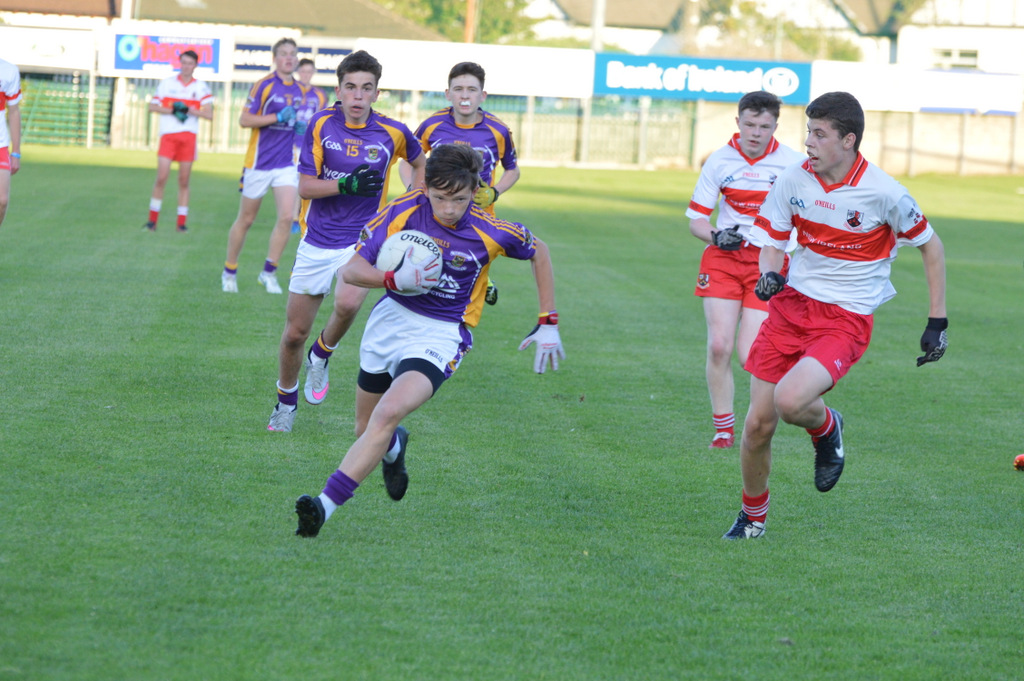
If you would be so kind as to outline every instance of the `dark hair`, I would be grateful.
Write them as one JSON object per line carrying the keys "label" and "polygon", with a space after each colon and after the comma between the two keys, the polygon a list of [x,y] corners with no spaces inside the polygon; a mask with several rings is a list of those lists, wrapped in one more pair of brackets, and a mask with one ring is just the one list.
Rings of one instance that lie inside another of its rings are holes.
{"label": "dark hair", "polygon": [[480,175],[483,165],[482,158],[478,152],[469,145],[448,143],[434,148],[426,162],[425,181],[427,187],[449,192],[458,192],[468,187],[474,189],[480,184]]}
{"label": "dark hair", "polygon": [[312,59],[304,58],[299,60],[297,68],[300,68],[306,65],[313,65],[315,69],[315,63]]}
{"label": "dark hair", "polygon": [[471,75],[479,79],[481,90],[484,86],[485,78],[485,71],[479,64],[472,62],[462,62],[455,65],[450,71],[448,78],[449,85],[454,78],[464,75]]}
{"label": "dark hair", "polygon": [[197,64],[199,60],[198,54],[193,50],[189,49],[184,51],[179,54],[179,64],[181,57],[189,57],[193,59]]}
{"label": "dark hair", "polygon": [[748,110],[752,112],[756,115],[766,112],[770,114],[777,120],[780,115],[781,100],[775,95],[766,91],[755,91],[745,94],[740,100],[738,106],[738,113],[742,114],[743,111]]}
{"label": "dark hair", "polygon": [[279,48],[287,44],[291,45],[297,49],[297,43],[291,38],[282,38],[275,43],[272,48],[272,56],[275,57],[277,56],[277,52]]}
{"label": "dark hair", "polygon": [[821,119],[829,121],[841,138],[851,133],[855,135],[854,151],[858,151],[865,127],[865,118],[863,110],[859,102],[852,94],[845,92],[829,92],[818,97],[806,107],[805,114],[810,119]]}
{"label": "dark hair", "polygon": [[336,72],[337,78],[340,85],[344,75],[359,72],[368,72],[374,75],[376,81],[378,84],[382,73],[382,67],[378,60],[364,50],[360,50],[349,54],[339,63]]}

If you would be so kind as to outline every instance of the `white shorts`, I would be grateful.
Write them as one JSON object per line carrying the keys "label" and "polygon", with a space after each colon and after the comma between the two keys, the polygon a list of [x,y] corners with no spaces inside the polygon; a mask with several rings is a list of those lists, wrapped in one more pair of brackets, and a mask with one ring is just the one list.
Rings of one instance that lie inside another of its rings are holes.
{"label": "white shorts", "polygon": [[468,329],[458,323],[432,319],[408,310],[386,296],[373,309],[367,321],[360,345],[360,370],[370,374],[380,374],[387,373],[394,377],[400,362],[406,359],[422,359],[434,365],[448,378],[458,367],[462,359],[472,346],[472,336]]}
{"label": "white shorts", "polygon": [[270,189],[283,186],[298,187],[298,173],[295,165],[269,170],[258,170],[244,167],[241,182],[241,191],[243,198],[258,199],[266,195]]}
{"label": "white shorts", "polygon": [[355,253],[356,243],[344,249],[324,249],[311,245],[303,239],[299,244],[288,287],[289,292],[308,295],[324,295],[330,292],[339,268],[347,263]]}

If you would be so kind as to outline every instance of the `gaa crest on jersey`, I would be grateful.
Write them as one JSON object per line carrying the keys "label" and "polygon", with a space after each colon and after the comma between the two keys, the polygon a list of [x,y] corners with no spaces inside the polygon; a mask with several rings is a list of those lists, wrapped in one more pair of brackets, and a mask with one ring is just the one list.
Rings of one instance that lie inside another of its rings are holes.
{"label": "gaa crest on jersey", "polygon": [[708,289],[710,282],[710,278],[709,274],[705,273],[699,273],[697,279],[697,287],[700,289]]}
{"label": "gaa crest on jersey", "polygon": [[360,243],[364,242],[368,239],[370,235],[370,231],[365,227],[360,231],[359,240]]}
{"label": "gaa crest on jersey", "polygon": [[445,264],[451,269],[458,271],[464,271],[467,265],[467,261],[473,257],[469,254],[460,252],[452,252],[450,261]]}
{"label": "gaa crest on jersey", "polygon": [[847,210],[847,218],[846,222],[848,226],[855,229],[861,226],[863,217],[863,213],[855,210]]}
{"label": "gaa crest on jersey", "polygon": [[373,162],[375,162],[379,159],[380,155],[380,148],[376,146],[371,146],[367,148],[367,153],[366,160]]}

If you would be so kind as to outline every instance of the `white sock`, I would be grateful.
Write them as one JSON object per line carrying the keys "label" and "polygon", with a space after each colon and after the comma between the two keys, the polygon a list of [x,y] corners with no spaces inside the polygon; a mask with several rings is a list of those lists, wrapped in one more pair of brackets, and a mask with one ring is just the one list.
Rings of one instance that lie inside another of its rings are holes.
{"label": "white sock", "polygon": [[322,493],[318,497],[323,506],[325,514],[325,521],[329,518],[338,507],[326,494]]}
{"label": "white sock", "polygon": [[385,455],[383,460],[387,463],[394,463],[401,449],[401,442],[396,438],[395,444]]}
{"label": "white sock", "polygon": [[162,199],[151,198],[149,206],[150,210],[157,212],[160,212],[162,205]]}
{"label": "white sock", "polygon": [[181,216],[185,216],[187,217],[189,210],[188,206],[178,206],[177,209],[177,215]]}

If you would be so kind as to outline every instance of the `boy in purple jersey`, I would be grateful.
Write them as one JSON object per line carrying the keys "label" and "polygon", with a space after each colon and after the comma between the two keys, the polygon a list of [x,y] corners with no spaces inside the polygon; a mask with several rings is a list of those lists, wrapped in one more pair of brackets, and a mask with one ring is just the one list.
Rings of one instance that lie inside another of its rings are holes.
{"label": "boy in purple jersey", "polygon": [[[431,115],[420,124],[415,133],[426,153],[443,144],[456,144],[469,145],[480,153],[482,158],[481,186],[474,195],[474,202],[489,212],[495,214],[494,204],[500,195],[505,193],[521,178],[511,131],[507,125],[481,107],[487,96],[484,89],[485,71],[480,65],[472,62],[460,62],[450,69],[445,97],[452,105]],[[497,289],[489,279],[486,302],[493,305],[497,302]],[[495,173],[499,164],[502,168],[501,176],[496,180]]]}
{"label": "boy in purple jersey", "polygon": [[246,106],[239,118],[240,127],[252,129],[249,147],[246,154],[240,190],[242,195],[238,214],[229,231],[225,266],[222,275],[222,291],[237,293],[237,278],[238,260],[249,229],[255,220],[265,194],[272,189],[277,209],[276,221],[270,237],[266,261],[258,279],[268,293],[282,294],[275,272],[288,241],[294,210],[298,180],[294,165],[293,146],[295,137],[296,109],[305,99],[308,89],[292,77],[297,63],[297,45],[292,39],[280,39],[273,47],[274,72],[257,82],[250,91]]}
{"label": "boy in purple jersey", "polygon": [[[303,201],[300,218],[305,230],[297,251],[289,286],[286,322],[280,343],[277,400],[267,430],[289,433],[292,428],[298,404],[298,381],[305,345],[324,296],[329,292],[338,269],[351,258],[362,229],[384,205],[391,168],[403,157],[410,163],[420,183],[426,158],[411,131],[403,124],[371,109],[379,94],[378,85],[383,68],[375,58],[362,50],[347,55],[338,66],[337,101],[333,107],[315,113],[310,120],[299,159],[299,191]],[[306,355],[306,382],[304,388],[305,401],[315,405],[323,402],[329,389],[328,360],[354,319],[367,295],[366,289],[337,280],[333,310],[321,334]]]}
{"label": "boy in purple jersey", "polygon": [[[299,60],[295,75],[296,79],[308,88],[307,96],[296,108],[295,138],[294,145],[294,158],[297,165],[299,155],[307,126],[313,114],[327,107],[327,97],[322,89],[312,84],[312,79],[316,72],[315,62],[311,59],[305,58]],[[299,217],[302,202],[298,201],[296,205],[291,231],[293,235],[300,232]]]}
{"label": "boy in purple jersey", "polygon": [[[399,425],[403,418],[424,404],[453,373],[473,344],[470,329],[479,319],[485,291],[487,269],[498,255],[531,262],[541,311],[537,325],[519,346],[521,350],[537,342],[534,368],[539,374],[565,357],[558,332],[553,273],[548,247],[522,225],[498,220],[473,203],[482,163],[478,154],[465,145],[445,145],[435,150],[426,163],[425,190],[416,190],[396,199],[372,221],[361,239],[356,255],[339,272],[347,283],[363,287],[388,289],[369,316],[360,348],[360,370],[356,395],[356,439],[318,497],[303,495],[296,502],[299,536],[315,537],[331,514],[351,497],[361,482],[383,461],[383,476],[388,495],[401,500],[409,484],[404,457],[409,434]],[[416,263],[406,257],[394,271],[383,272],[374,267],[380,248],[388,236],[404,229],[418,230],[430,236],[442,250],[443,258],[438,284],[433,288],[423,285],[426,263]]]}

